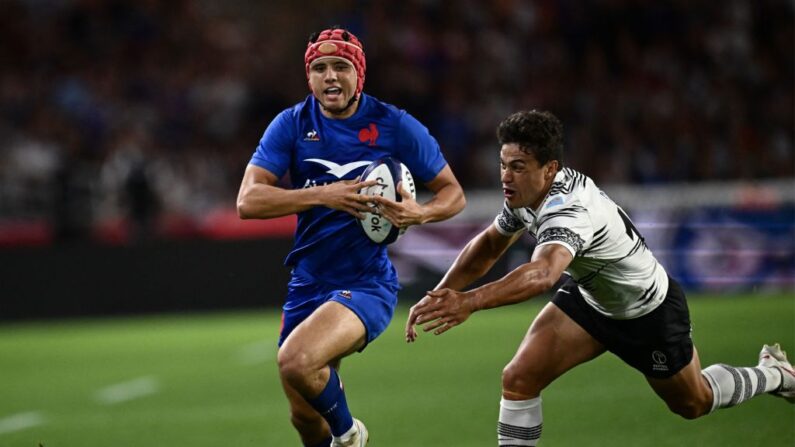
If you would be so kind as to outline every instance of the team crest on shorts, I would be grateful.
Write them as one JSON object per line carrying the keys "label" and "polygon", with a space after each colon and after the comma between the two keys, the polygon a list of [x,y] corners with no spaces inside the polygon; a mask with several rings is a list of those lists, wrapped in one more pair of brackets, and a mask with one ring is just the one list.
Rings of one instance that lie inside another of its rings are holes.
{"label": "team crest on shorts", "polygon": [[669,369],[667,365],[667,357],[663,352],[654,350],[652,353],[652,360],[654,361],[654,365],[652,367],[654,371],[668,371]]}
{"label": "team crest on shorts", "polygon": [[346,299],[350,299],[352,298],[352,294],[350,290],[343,290],[339,292],[339,295]]}

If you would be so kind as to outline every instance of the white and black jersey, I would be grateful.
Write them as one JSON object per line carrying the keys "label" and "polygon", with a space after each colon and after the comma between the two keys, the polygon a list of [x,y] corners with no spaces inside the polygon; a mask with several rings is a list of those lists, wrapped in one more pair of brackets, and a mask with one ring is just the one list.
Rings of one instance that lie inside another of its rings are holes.
{"label": "white and black jersey", "polygon": [[564,245],[574,257],[567,271],[577,283],[583,296],[589,304],[599,312],[614,319],[630,319],[642,316],[652,311],[664,300],[668,287],[668,276],[646,245],[643,239],[623,210],[598,188],[590,178],[570,168],[565,168],[557,173],[550,190],[538,209],[525,208],[511,209],[505,204],[502,211],[495,220],[494,225],[501,234],[509,236],[525,229],[537,238],[537,246],[554,243]]}

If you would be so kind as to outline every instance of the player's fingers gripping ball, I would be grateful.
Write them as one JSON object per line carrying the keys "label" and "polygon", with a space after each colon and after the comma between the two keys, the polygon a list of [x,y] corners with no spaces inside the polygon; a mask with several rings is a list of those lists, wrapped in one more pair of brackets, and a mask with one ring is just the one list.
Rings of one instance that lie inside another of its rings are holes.
{"label": "player's fingers gripping ball", "polygon": [[[413,177],[406,166],[393,158],[385,158],[373,162],[366,168],[361,177],[362,181],[376,180],[378,184],[360,189],[360,194],[368,196],[380,196],[395,202],[400,202],[404,199],[397,190],[397,185],[402,182],[403,189],[409,193],[412,199],[416,199],[416,189]],[[405,232],[405,228],[398,228],[382,215],[374,202],[368,202],[371,208],[371,212],[364,212],[365,218],[359,221],[365,234],[374,242],[381,244],[388,244],[393,242]]]}
{"label": "player's fingers gripping ball", "polygon": [[305,66],[307,78],[309,80],[310,66],[316,60],[327,57],[335,57],[344,59],[350,62],[353,66],[357,75],[357,87],[354,95],[357,96],[362,92],[365,78],[366,66],[366,61],[363,46],[357,37],[353,34],[346,30],[331,28],[322,31],[318,34],[311,37],[305,53]]}

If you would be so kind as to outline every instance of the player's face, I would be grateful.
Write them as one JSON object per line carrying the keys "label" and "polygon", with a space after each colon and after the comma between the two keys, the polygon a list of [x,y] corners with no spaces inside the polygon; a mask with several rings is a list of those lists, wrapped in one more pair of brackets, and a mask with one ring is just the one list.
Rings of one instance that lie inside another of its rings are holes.
{"label": "player's face", "polygon": [[558,163],[555,159],[541,166],[533,155],[521,150],[518,144],[511,143],[502,145],[500,156],[501,172],[501,179],[504,196],[510,208],[532,207],[534,209],[538,208],[549,190],[558,168]]}
{"label": "player's face", "polygon": [[341,58],[324,58],[316,61],[310,65],[309,81],[313,94],[321,103],[321,113],[330,118],[346,118],[352,115],[356,110],[356,104],[347,109],[345,108],[355,93],[358,79],[355,69],[351,63]]}

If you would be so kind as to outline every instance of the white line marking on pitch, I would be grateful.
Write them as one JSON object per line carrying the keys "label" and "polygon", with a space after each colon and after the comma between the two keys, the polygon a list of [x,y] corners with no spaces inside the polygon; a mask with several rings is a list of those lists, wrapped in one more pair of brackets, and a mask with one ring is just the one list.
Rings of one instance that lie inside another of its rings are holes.
{"label": "white line marking on pitch", "polygon": [[31,411],[16,414],[0,419],[0,434],[8,433],[34,427],[43,424],[45,421],[43,414],[37,411]]}
{"label": "white line marking on pitch", "polygon": [[112,385],[98,390],[95,394],[95,398],[101,403],[107,405],[112,405],[125,402],[156,393],[160,390],[160,385],[156,378],[152,376],[146,376],[140,378],[125,382]]}
{"label": "white line marking on pitch", "polygon": [[240,363],[244,365],[253,365],[263,363],[273,358],[276,350],[275,345],[272,339],[265,339],[245,345],[238,350],[237,357]]}

